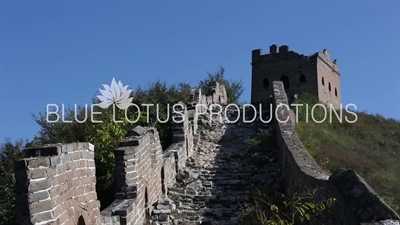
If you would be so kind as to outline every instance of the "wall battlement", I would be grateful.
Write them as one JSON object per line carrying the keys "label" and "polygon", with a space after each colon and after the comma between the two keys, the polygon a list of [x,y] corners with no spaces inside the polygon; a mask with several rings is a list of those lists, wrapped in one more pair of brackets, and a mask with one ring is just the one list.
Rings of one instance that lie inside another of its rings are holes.
{"label": "wall battlement", "polygon": [[[114,150],[115,158],[115,177],[116,183],[114,201],[100,213],[100,204],[97,198],[94,155],[94,145],[90,143],[57,144],[23,150],[27,158],[15,162],[16,183],[15,188],[19,224],[26,225],[36,224],[65,225],[74,224],[112,225],[143,224],[149,216],[159,221],[171,212],[171,208],[161,210],[155,209],[155,205],[177,181],[177,176],[183,173],[188,159],[197,149],[200,137],[198,130],[198,117],[203,111],[196,112],[196,104],[209,105],[215,103],[223,105],[228,104],[225,86],[214,83],[204,96],[199,88],[191,90],[189,103],[182,105],[183,115],[173,114],[182,118],[184,122],[172,124],[173,142],[167,149],[162,149],[159,134],[155,128],[136,126],[120,141],[118,147]],[[340,170],[331,175],[323,171],[307,151],[298,136],[291,121],[282,124],[274,117],[274,125],[279,152],[279,162],[282,174],[282,178],[287,194],[291,195],[307,189],[317,189],[317,198],[326,198],[333,197],[337,199],[337,204],[318,219],[317,224],[376,225],[388,221],[399,224],[399,218],[359,175],[351,170]],[[289,103],[284,81],[271,81],[271,98],[274,105]],[[291,67],[301,71],[309,71],[319,74],[318,59],[316,70],[311,58],[301,56],[301,61],[293,61]],[[282,106],[276,115],[281,122],[294,113]],[[279,48],[280,53],[296,56],[288,47]],[[284,64],[274,63],[273,68],[284,71],[280,68],[290,61],[283,60]],[[328,61],[330,57],[326,51],[316,55]],[[268,95],[259,96],[261,100],[268,99]],[[276,45],[272,50],[278,52]]]}
{"label": "wall battlement", "polygon": [[318,52],[308,56],[290,50],[289,46],[285,45],[280,46],[278,51],[277,45],[271,45],[269,54],[262,54],[261,49],[252,50],[252,79],[251,102],[256,103],[265,102],[267,98],[264,96],[269,96],[273,95],[272,84],[273,81],[282,81],[290,102],[291,102],[295,94],[308,93],[318,96],[319,100],[325,104],[331,104],[336,108],[340,108],[341,101],[340,78],[339,66],[337,60],[331,61],[330,53],[325,48],[322,52]]}
{"label": "wall battlement", "polygon": [[100,213],[100,206],[95,188],[96,182],[94,156],[94,144],[87,143],[58,144],[29,149],[25,149],[26,158],[15,163],[17,208],[19,223],[24,225],[33,224],[52,224],[56,225],[83,224],[110,225],[143,224],[153,210],[157,200],[165,196],[169,188],[176,183],[176,175],[183,171],[187,159],[193,154],[200,137],[197,133],[197,120],[198,115],[195,110],[197,104],[226,104],[227,98],[225,88],[215,82],[204,96],[199,88],[191,91],[190,102],[186,105],[181,102],[183,115],[174,114],[177,121],[181,119],[182,123],[172,123],[173,143],[166,150],[162,149],[158,132],[155,128],[136,126],[119,143],[118,147],[114,150],[115,158],[115,171],[116,189],[114,202]]}
{"label": "wall battlement", "polygon": [[[308,152],[299,138],[294,128],[294,123],[290,120],[284,123],[278,121],[285,121],[290,115],[290,111],[285,107],[280,107],[274,120],[274,124],[278,147],[280,151],[279,155],[284,185],[288,195],[292,195],[306,190],[317,189],[317,198],[335,198],[337,201],[333,207],[326,214],[321,216],[314,224],[324,224],[329,225],[344,224],[348,225],[371,224],[386,220],[397,220],[398,225],[400,218],[373,190],[365,181],[365,180],[354,171],[347,169],[340,170],[331,175],[325,172],[316,162]],[[274,108],[280,104],[288,104],[288,102],[283,83],[279,81],[273,81],[274,94],[273,99]]]}
{"label": "wall battlement", "polygon": [[100,213],[99,209],[100,205],[95,188],[96,183],[94,157],[94,146],[89,143],[74,143],[70,144],[58,144],[45,146],[41,148],[31,149],[25,149],[26,158],[15,163],[16,183],[16,202],[19,215],[19,224],[80,224],[79,221],[85,221],[89,224],[94,224],[99,223]]}

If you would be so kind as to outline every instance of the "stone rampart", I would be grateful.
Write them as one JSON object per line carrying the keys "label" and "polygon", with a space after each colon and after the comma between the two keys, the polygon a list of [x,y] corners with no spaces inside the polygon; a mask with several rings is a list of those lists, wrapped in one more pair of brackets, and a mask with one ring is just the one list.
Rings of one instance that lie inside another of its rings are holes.
{"label": "stone rampart", "polygon": [[331,225],[343,224],[350,225],[364,223],[371,223],[375,221],[392,220],[399,220],[398,216],[372,189],[364,180],[364,179],[352,170],[340,170],[331,175],[321,169],[316,162],[308,152],[299,138],[295,130],[293,121],[289,119],[287,122],[281,122],[290,118],[290,110],[285,107],[276,107],[281,104],[288,105],[287,97],[284,88],[283,83],[279,81],[273,81],[274,94],[273,98],[275,113],[274,124],[279,151],[279,155],[282,173],[286,194],[291,195],[307,190],[313,189],[317,189],[317,198],[335,198],[337,201],[333,207],[329,209],[326,213],[317,219],[314,224],[333,224]]}
{"label": "stone rampart", "polygon": [[59,144],[44,146],[46,147],[25,150],[26,158],[15,163],[16,181],[16,193],[18,216],[18,220],[19,224],[52,224],[56,225],[69,224],[99,224],[100,213],[99,208],[100,206],[95,188],[96,183],[94,157],[94,146],[89,143],[74,143],[63,145]]}
{"label": "stone rampart", "polygon": [[[94,145],[87,143],[59,144],[25,150],[27,158],[15,163],[16,178],[16,192],[19,224],[90,224],[115,225],[142,224],[149,219],[157,201],[166,195],[167,191],[176,181],[176,176],[184,170],[188,158],[193,154],[200,137],[197,133],[197,120],[196,105],[201,104],[208,106],[212,104],[226,104],[227,98],[224,86],[214,82],[206,95],[202,95],[200,88],[191,90],[190,102],[186,105],[180,101],[181,108],[174,109],[182,113],[174,113],[172,122],[173,144],[166,149],[162,149],[158,132],[155,128],[137,126],[128,133],[119,143],[119,147],[115,151],[115,200],[107,208],[100,212],[100,206],[95,188],[96,182],[94,156]],[[161,212],[157,215],[152,215],[152,218],[165,215],[170,212]]]}

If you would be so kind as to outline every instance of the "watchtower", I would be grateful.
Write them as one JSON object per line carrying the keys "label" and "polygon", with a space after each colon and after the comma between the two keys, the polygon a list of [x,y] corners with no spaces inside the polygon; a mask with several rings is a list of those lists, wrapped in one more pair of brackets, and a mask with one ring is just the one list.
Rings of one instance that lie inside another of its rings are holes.
{"label": "watchtower", "polygon": [[290,50],[289,45],[283,45],[279,47],[274,44],[270,46],[269,54],[262,54],[261,49],[252,50],[252,78],[251,103],[255,104],[265,102],[273,92],[272,81],[282,81],[289,99],[293,99],[294,95],[306,92],[317,96],[322,103],[328,104],[332,104],[334,108],[339,109],[341,103],[340,76],[338,64],[337,60],[331,61],[329,52],[325,49],[310,56],[306,56]]}

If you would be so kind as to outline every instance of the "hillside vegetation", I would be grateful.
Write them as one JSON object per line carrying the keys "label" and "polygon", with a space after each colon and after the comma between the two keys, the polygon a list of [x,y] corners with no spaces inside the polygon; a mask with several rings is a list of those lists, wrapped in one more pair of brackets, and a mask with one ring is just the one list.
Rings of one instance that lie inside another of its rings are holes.
{"label": "hillside vegetation", "polygon": [[[362,112],[357,112],[357,118],[352,114],[343,109],[343,120],[341,123],[333,111],[332,114],[332,122],[329,121],[329,107],[327,111],[327,116],[324,122],[320,123],[315,123],[311,117],[311,109],[318,101],[317,97],[307,94],[302,94],[294,103],[309,105],[309,119],[306,123],[306,111],[305,107],[299,107],[298,114],[298,121],[296,128],[300,138],[309,152],[315,159],[322,168],[331,173],[340,168],[346,168],[353,169],[365,179],[368,183],[385,201],[390,206],[400,215],[400,121],[393,119],[387,119],[379,115],[372,115]],[[323,120],[324,115],[324,111],[322,107],[316,107],[314,111],[314,116],[317,121]],[[344,116],[347,116],[349,122],[356,121],[353,123],[347,123]],[[295,106],[291,109],[295,110]]]}

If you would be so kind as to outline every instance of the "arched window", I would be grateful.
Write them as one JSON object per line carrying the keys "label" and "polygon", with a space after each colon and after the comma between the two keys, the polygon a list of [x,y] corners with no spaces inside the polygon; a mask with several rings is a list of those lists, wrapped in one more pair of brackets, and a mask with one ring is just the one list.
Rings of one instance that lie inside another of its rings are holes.
{"label": "arched window", "polygon": [[265,87],[269,87],[269,83],[268,78],[265,78],[263,81],[263,86]]}
{"label": "arched window", "polygon": [[331,85],[329,81],[329,85],[328,88],[330,92],[331,90]]}
{"label": "arched window", "polygon": [[86,225],[84,220],[82,216],[80,216],[78,220],[78,221],[77,225]]}
{"label": "arched window", "polygon": [[324,77],[322,77],[322,84],[324,87]]}
{"label": "arched window", "polygon": [[301,74],[300,79],[300,83],[305,83],[306,82],[306,78],[305,75]]}
{"label": "arched window", "polygon": [[337,98],[337,89],[335,87],[335,95]]}
{"label": "arched window", "polygon": [[289,79],[286,75],[282,75],[280,81],[282,81],[284,85],[285,90],[289,89],[290,87],[289,83]]}

